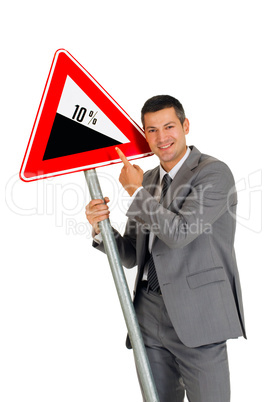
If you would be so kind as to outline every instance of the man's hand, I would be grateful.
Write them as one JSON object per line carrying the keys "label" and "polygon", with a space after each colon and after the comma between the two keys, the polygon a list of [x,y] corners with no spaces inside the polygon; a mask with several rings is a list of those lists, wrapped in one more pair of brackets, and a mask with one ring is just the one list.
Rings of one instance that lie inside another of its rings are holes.
{"label": "man's hand", "polygon": [[121,171],[121,173],[119,179],[120,182],[129,195],[132,196],[137,189],[138,188],[142,186],[143,178],[143,170],[137,165],[133,165],[128,161],[126,157],[123,153],[119,148],[115,148],[118,154],[124,165]]}
{"label": "man's hand", "polygon": [[105,196],[104,200],[100,199],[95,199],[90,201],[90,203],[86,206],[86,210],[85,213],[87,218],[89,222],[92,226],[96,234],[100,233],[100,229],[99,228],[98,223],[108,218],[110,213],[107,203],[109,202],[109,198]]}

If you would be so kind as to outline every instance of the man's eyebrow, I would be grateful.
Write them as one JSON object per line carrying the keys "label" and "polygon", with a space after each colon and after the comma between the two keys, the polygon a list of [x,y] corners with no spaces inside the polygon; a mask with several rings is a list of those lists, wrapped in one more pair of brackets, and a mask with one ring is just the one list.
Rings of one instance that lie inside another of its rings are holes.
{"label": "man's eyebrow", "polygon": [[[170,125],[171,124],[175,124],[175,122],[173,121],[171,121],[169,122],[165,124],[164,123],[164,127]],[[147,126],[146,129],[157,128],[156,126]]]}

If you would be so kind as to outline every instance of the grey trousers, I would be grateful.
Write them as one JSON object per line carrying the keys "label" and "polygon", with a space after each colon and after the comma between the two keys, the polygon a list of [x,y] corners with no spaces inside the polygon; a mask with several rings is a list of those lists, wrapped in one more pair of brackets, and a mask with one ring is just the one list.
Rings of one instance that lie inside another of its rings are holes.
{"label": "grey trousers", "polygon": [[175,331],[170,320],[164,304],[162,296],[142,288],[139,289],[135,299],[135,307],[137,316],[156,385],[159,394],[160,402],[184,402],[185,392],[189,402],[230,402],[230,385],[229,372],[226,342],[218,343],[195,348],[189,348],[182,344]]}

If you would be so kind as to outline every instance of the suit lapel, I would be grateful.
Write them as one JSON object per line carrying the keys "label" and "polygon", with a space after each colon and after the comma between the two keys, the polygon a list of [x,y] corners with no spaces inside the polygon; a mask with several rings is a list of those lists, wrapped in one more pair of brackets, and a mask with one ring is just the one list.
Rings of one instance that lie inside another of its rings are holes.
{"label": "suit lapel", "polygon": [[[198,166],[201,153],[194,147],[190,147],[191,151],[188,157],[176,175],[165,196],[162,205],[163,207],[168,208],[175,198],[182,197],[183,191],[185,191],[190,180],[194,173],[194,169]],[[159,166],[150,171],[144,178],[143,185],[149,193],[153,196],[155,189],[158,184],[159,178]],[[146,257],[147,243],[147,235],[145,231],[141,230],[137,238],[138,245],[137,246],[138,250],[140,250],[139,256],[140,260],[138,262],[139,267],[142,267]],[[141,274],[139,270],[139,275]]]}
{"label": "suit lapel", "polygon": [[[148,231],[144,230],[144,228],[141,228],[141,229],[138,236],[137,237],[137,249],[140,250],[138,254],[139,259],[138,264],[138,266],[142,268],[144,263],[146,259],[148,244]],[[153,196],[155,191],[156,186],[158,185],[159,177],[159,166],[157,166],[157,167],[150,171],[145,176],[143,181],[143,185],[146,190]],[[143,273],[139,271],[138,279],[141,274]]]}
{"label": "suit lapel", "polygon": [[151,195],[154,195],[155,189],[158,184],[159,178],[159,166],[157,166],[157,167],[150,171],[148,175],[144,178],[143,185],[146,189]]}
{"label": "suit lapel", "polygon": [[168,208],[175,198],[182,197],[183,192],[187,189],[192,177],[194,174],[194,169],[198,166],[201,155],[200,151],[196,147],[192,146],[191,151],[188,157],[179,170],[173,180],[163,200],[162,205],[164,208]]}
{"label": "suit lapel", "polygon": [[[198,166],[201,153],[194,147],[190,147],[191,149],[190,155],[188,157],[176,175],[165,196],[162,205],[167,209],[176,197],[182,197],[182,194],[194,173],[194,169]],[[136,288],[138,282],[143,274],[143,269],[146,258],[147,252],[147,235],[144,230],[142,230],[137,237],[137,249],[139,250],[138,255],[138,267],[139,267],[135,285]],[[149,172],[144,178],[143,185],[149,193],[153,196],[155,189],[158,184],[159,178],[159,166]]]}

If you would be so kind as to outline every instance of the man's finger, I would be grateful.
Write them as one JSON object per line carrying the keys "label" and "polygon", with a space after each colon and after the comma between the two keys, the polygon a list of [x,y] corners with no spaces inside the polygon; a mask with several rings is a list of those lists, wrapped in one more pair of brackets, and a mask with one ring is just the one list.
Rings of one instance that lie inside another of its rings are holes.
{"label": "man's finger", "polygon": [[92,207],[99,204],[103,204],[105,201],[102,199],[93,199],[93,201],[92,199],[88,205],[89,208],[89,205]]}
{"label": "man's finger", "polygon": [[130,162],[128,160],[122,151],[117,147],[115,149],[117,152],[120,158],[124,164],[124,166],[129,166],[129,165],[131,166]]}
{"label": "man's finger", "polygon": [[140,171],[144,172],[143,171],[140,167],[139,165],[133,164],[133,166],[136,170]]}

